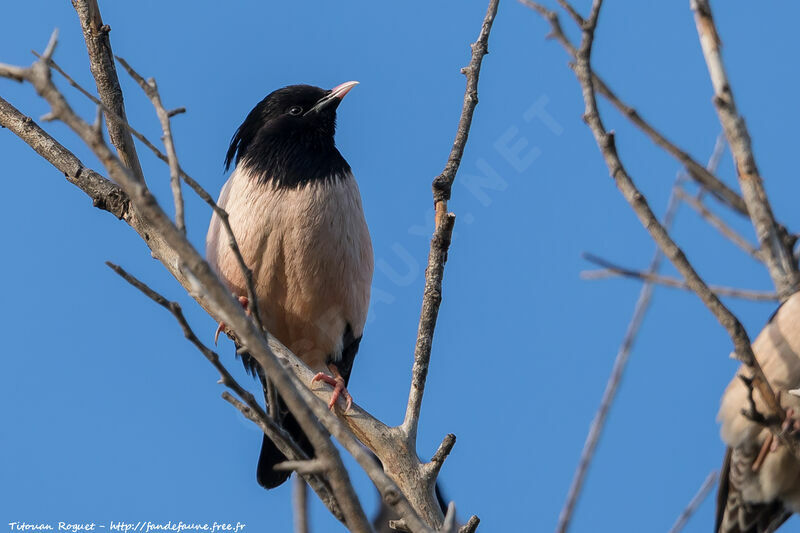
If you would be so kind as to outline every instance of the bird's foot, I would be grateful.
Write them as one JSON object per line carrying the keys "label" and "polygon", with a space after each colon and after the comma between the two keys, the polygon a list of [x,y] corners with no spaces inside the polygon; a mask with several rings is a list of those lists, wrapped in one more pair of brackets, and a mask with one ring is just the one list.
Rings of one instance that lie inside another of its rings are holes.
{"label": "bird's foot", "polygon": [[[249,301],[248,297],[244,296],[239,296],[238,299],[239,302],[245,310],[248,317],[250,313],[249,308]],[[214,344],[217,345],[219,336],[227,327],[224,322],[220,322],[214,336]]]}
{"label": "bird's foot", "polygon": [[[789,438],[796,438],[800,433],[800,415],[792,408],[786,409],[786,416],[781,425],[781,430],[783,435]],[[776,452],[781,443],[780,439],[769,433],[762,446],[757,457],[752,466],[752,471],[755,472],[759,470],[765,460],[768,453]]]}
{"label": "bird's foot", "polygon": [[782,424],[782,431],[790,435],[795,435],[800,433],[800,414],[796,412],[793,408],[788,408],[786,411],[786,417]]}
{"label": "bird's foot", "polygon": [[345,381],[338,369],[334,364],[327,365],[334,376],[332,377],[323,372],[317,373],[312,380],[312,383],[319,381],[322,381],[334,387],[328,406],[330,410],[332,410],[340,396],[346,400],[346,406],[344,412],[345,413],[349,410],[353,402],[352,397],[345,387]]}
{"label": "bird's foot", "polygon": [[[783,435],[789,438],[796,438],[800,433],[800,418],[799,413],[792,408],[788,408],[786,411],[786,415],[784,420],[781,425],[781,430]],[[770,451],[775,451],[780,443],[779,439],[773,437],[770,447]]]}

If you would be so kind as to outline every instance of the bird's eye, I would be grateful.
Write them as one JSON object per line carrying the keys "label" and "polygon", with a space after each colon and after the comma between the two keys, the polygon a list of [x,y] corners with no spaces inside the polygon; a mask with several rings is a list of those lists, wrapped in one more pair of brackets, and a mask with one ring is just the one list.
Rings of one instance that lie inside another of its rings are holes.
{"label": "bird's eye", "polygon": [[301,114],[303,110],[302,107],[298,106],[293,106],[288,109],[288,114],[296,116]]}

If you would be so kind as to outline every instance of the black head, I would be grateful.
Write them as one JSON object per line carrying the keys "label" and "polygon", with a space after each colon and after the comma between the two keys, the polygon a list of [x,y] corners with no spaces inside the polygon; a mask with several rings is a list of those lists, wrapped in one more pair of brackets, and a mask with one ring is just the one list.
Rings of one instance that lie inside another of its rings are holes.
{"label": "black head", "polygon": [[294,85],[285,87],[272,92],[254,107],[234,135],[225,159],[226,170],[234,160],[237,166],[242,165],[261,181],[270,182],[278,186],[297,186],[316,180],[333,179],[350,171],[349,166],[335,147],[336,110],[342,99],[358,82],[348,82],[329,90],[307,85]]}

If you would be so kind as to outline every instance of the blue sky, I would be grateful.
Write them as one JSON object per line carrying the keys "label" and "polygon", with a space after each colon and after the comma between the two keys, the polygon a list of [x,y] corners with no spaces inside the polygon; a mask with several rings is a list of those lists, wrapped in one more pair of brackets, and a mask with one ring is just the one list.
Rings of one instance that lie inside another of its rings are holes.
{"label": "blue sky", "polygon": [[[581,252],[590,251],[628,266],[645,268],[654,246],[620,196],[581,117],[584,103],[561,47],[543,39],[549,28],[536,14],[508,0],[501,3],[480,82],[480,102],[450,207],[459,217],[445,275],[444,294],[420,429],[420,454],[428,457],[448,431],[459,439],[442,473],[443,488],[464,515],[479,514],[483,531],[552,531],[640,285],[628,280],[583,281]],[[0,219],[6,251],[0,264],[3,286],[0,406],[0,521],[239,521],[250,531],[290,531],[289,486],[268,493],[255,484],[259,431],[224,401],[212,367],[186,343],[172,319],[110,272],[103,261],[117,262],[170,297],[181,301],[194,328],[209,342],[216,326],[181,290],[127,226],[91,206],[86,197],[13,135],[0,130],[0,149],[5,199]],[[461,107],[465,66],[487,5],[481,0],[385,5],[372,2],[100,2],[115,51],[146,76],[156,76],[166,106],[189,109],[173,123],[181,165],[215,195],[225,179],[221,163],[231,135],[251,107],[269,91],[289,83],[308,83],[329,87],[354,78],[361,82],[340,108],[337,142],[359,180],[376,256],[372,309],[350,385],[357,402],[388,423],[398,423],[404,413],[432,219],[430,183],[446,162]],[[728,338],[694,295],[658,288],[575,516],[573,531],[666,531],[723,454],[715,418],[720,393],[735,371]],[[719,127],[688,1],[607,2],[594,45],[596,70],[630,104],[701,161],[710,155]],[[780,16],[742,2],[717,2],[715,10],[734,93],[753,135],[755,151],[776,214],[790,228],[800,228],[796,151],[796,27],[800,5],[783,2]],[[0,35],[0,62],[28,64],[56,26],[62,33],[55,59],[87,88],[93,86],[77,19],[68,2],[8,2],[5,29]],[[673,234],[708,282],[766,290],[772,287],[763,268],[717,235],[684,206]],[[678,166],[604,103],[602,111],[629,172],[661,214]],[[155,140],[159,137],[158,119],[137,86],[122,77],[131,123]],[[47,111],[29,87],[0,79],[0,95],[35,118]],[[169,206],[168,169],[140,147],[143,166],[152,188]],[[201,247],[210,215],[204,204],[187,194],[187,223],[191,240]],[[729,301],[754,337],[774,305]],[[46,128],[95,169],[100,166],[62,125],[49,123]],[[713,519],[713,498],[708,498],[686,531],[710,531]],[[314,531],[341,531],[320,504],[313,503]],[[353,469],[353,478],[369,512],[377,501],[366,477]],[[93,117],[93,106],[59,81],[82,114]],[[734,184],[733,166],[726,152],[718,175]],[[721,211],[744,235],[754,238],[748,223]],[[244,380],[227,339],[219,349]],[[503,152],[518,142],[526,142],[519,160]],[[494,187],[476,186],[491,175]]]}

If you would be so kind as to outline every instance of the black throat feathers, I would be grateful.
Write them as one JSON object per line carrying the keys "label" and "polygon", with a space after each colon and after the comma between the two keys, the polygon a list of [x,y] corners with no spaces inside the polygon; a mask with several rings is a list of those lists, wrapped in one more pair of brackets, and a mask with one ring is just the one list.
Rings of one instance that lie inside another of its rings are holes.
{"label": "black throat feathers", "polygon": [[280,188],[297,188],[313,182],[325,182],[345,178],[350,172],[350,167],[336,147],[334,139],[336,120],[335,107],[318,112],[312,110],[315,104],[330,92],[319,88],[305,85],[294,85],[273,92],[253,108],[232,138],[225,160],[226,170],[235,159],[236,166],[240,167],[260,182]]}

